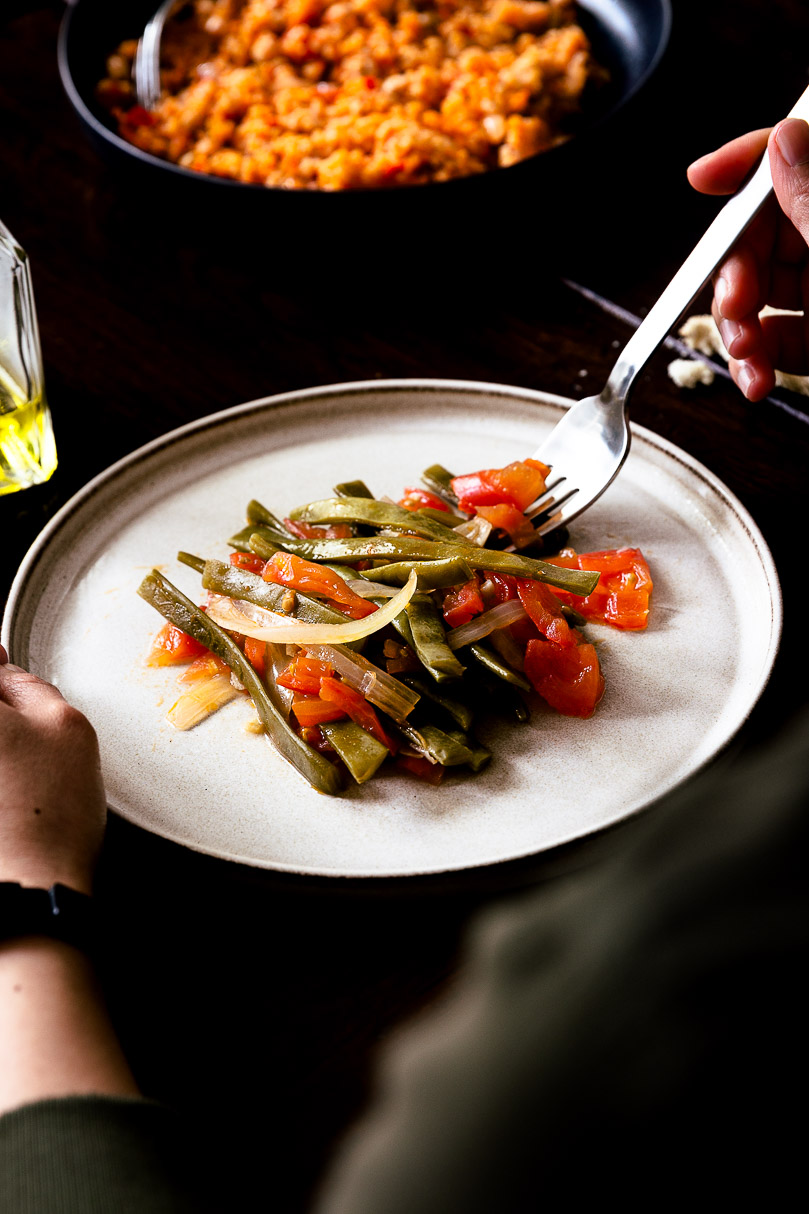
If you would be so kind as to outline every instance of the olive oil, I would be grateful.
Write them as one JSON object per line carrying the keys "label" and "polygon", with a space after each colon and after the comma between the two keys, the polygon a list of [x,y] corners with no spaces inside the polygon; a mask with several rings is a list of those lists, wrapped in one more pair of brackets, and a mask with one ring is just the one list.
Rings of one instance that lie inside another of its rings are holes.
{"label": "olive oil", "polygon": [[49,480],[57,465],[57,458],[50,413],[42,392],[28,399],[0,365],[0,496]]}

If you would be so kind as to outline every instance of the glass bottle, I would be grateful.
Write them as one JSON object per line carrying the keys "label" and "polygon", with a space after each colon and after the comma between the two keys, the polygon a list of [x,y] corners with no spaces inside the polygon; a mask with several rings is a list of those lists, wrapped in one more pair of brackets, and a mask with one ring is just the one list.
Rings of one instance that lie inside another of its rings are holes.
{"label": "glass bottle", "polygon": [[40,342],[28,258],[4,224],[0,220],[0,496],[47,481],[56,468],[57,458],[50,412],[45,396]]}

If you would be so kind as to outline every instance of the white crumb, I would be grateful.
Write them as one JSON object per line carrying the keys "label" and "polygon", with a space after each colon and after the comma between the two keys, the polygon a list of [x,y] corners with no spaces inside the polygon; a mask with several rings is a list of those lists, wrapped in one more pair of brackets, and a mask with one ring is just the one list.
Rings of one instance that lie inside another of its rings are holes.
{"label": "white crumb", "polygon": [[693,388],[700,384],[709,385],[713,383],[715,376],[714,370],[703,360],[687,359],[674,359],[667,368],[669,378],[680,388]]}

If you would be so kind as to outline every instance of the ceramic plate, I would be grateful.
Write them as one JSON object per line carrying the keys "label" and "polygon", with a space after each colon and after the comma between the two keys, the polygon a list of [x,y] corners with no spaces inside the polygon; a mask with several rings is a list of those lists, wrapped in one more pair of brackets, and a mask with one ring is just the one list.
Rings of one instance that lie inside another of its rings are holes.
{"label": "ceramic plate", "polygon": [[632,634],[590,625],[607,683],[606,695],[591,721],[566,719],[538,707],[526,725],[493,726],[479,732],[495,757],[480,776],[453,776],[438,788],[392,773],[334,799],[315,793],[263,738],[250,732],[251,705],[239,699],[187,734],[175,731],[163,718],[175,695],[176,670],[145,668],[144,659],[161,619],[135,592],[146,571],[157,565],[191,597],[199,597],[199,576],[175,561],[178,549],[227,558],[227,537],[242,526],[245,504],[254,496],[280,515],[306,501],[327,496],[338,481],[362,478],[375,494],[396,497],[432,462],[460,471],[505,464],[532,452],[564,409],[564,401],[543,394],[486,384],[418,380],[350,384],[292,393],[246,404],[181,428],[135,452],[93,480],[60,511],[29,551],[12,589],[2,635],[13,659],[53,682],[90,717],[98,730],[110,807],[133,824],[199,851],[255,866],[310,874],[377,877],[447,872],[531,855],[603,829],[642,809],[704,766],[739,729],[767,682],[781,633],[781,595],[771,556],[757,528],[738,501],[711,473],[669,443],[636,426],[630,459],[609,491],[577,522],[571,539],[580,550],[640,546],[650,563],[655,585],[649,630]]}

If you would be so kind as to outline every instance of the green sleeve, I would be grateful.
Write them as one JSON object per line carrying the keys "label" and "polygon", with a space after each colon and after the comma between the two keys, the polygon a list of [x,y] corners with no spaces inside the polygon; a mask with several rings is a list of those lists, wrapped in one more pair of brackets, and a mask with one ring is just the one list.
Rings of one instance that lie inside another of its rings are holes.
{"label": "green sleeve", "polygon": [[192,1214],[211,1209],[200,1197],[206,1178],[199,1176],[199,1159],[192,1165],[192,1152],[183,1120],[171,1110],[155,1102],[143,1099],[96,1096],[77,1096],[27,1104],[0,1117],[0,1210],[15,1214]]}

